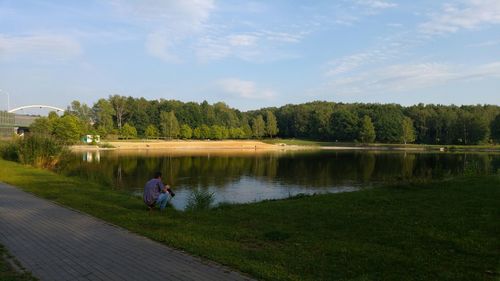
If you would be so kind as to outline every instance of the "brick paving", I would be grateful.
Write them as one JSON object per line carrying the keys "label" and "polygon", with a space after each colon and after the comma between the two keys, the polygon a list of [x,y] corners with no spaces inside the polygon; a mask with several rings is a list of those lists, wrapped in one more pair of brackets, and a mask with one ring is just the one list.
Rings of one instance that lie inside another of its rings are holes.
{"label": "brick paving", "polygon": [[187,280],[251,280],[251,279],[220,265],[200,259],[158,243],[80,212],[68,209],[5,184],[0,183],[0,241],[19,262],[36,277],[42,280]]}

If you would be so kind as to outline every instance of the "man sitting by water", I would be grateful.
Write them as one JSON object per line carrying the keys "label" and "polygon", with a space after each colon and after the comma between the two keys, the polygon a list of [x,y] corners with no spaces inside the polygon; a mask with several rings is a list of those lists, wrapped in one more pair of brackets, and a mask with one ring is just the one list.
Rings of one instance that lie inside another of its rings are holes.
{"label": "man sitting by water", "polygon": [[162,176],[162,172],[156,172],[153,179],[149,180],[146,184],[144,188],[143,199],[145,203],[151,210],[155,205],[159,205],[161,211],[164,210],[168,202],[175,194],[170,189],[169,185],[164,185],[161,180]]}

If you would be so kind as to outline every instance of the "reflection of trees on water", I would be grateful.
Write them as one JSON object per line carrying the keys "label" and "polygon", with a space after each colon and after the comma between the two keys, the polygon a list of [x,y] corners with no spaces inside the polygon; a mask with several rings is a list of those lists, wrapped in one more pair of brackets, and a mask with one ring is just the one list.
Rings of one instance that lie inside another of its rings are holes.
{"label": "reflection of trees on water", "polygon": [[254,178],[272,185],[277,184],[310,187],[330,187],[355,183],[382,182],[414,178],[429,179],[466,173],[481,174],[496,172],[500,166],[500,155],[473,154],[423,153],[351,152],[337,152],[269,154],[246,156],[214,156],[208,154],[204,156],[122,156],[111,154],[101,157],[100,163],[85,163],[80,156],[67,164],[64,173],[73,176],[77,176],[102,183],[113,188],[124,189],[133,189],[142,188],[145,182],[158,170],[163,173],[165,181],[175,186],[179,185],[202,188],[215,187],[222,188],[229,184],[238,182],[244,177]]}

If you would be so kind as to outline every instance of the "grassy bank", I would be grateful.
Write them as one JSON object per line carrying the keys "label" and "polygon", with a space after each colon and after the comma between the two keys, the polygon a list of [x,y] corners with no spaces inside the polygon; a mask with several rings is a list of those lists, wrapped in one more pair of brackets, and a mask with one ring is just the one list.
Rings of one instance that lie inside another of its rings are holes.
{"label": "grassy bank", "polygon": [[326,147],[330,146],[345,147],[362,147],[385,148],[414,148],[428,150],[439,150],[443,147],[445,150],[454,151],[500,151],[500,145],[437,145],[415,144],[395,144],[373,143],[366,144],[360,143],[332,142],[319,141],[298,139],[267,139],[262,141],[271,144],[281,144],[292,145],[307,146]]}
{"label": "grassy bank", "polygon": [[112,192],[99,185],[0,160],[0,181],[14,185],[45,198],[73,207],[161,242],[228,265],[264,280],[494,280],[499,278],[500,244],[500,180],[499,176],[466,178],[426,184],[393,186],[348,193],[296,198],[242,205],[227,205],[216,209],[184,213],[169,209],[167,213],[162,215],[157,212],[149,216],[140,199],[123,193]]}
{"label": "grassy bank", "polygon": [[5,281],[33,281],[38,280],[31,275],[30,273],[20,272],[15,269],[12,264],[16,265],[18,263],[7,251],[1,244],[0,246],[0,280]]}

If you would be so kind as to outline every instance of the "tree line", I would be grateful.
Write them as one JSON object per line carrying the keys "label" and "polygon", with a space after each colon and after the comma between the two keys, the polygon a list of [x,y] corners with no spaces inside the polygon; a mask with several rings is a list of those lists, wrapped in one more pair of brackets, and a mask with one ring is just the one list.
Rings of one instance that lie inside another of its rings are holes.
{"label": "tree line", "polygon": [[365,104],[359,103],[349,104],[319,101],[295,105],[290,104],[278,108],[274,107],[244,112],[230,107],[222,102],[210,104],[205,100],[201,103],[172,100],[150,100],[115,95],[97,100],[92,107],[74,100],[61,117],[51,112],[48,117],[41,117],[32,124],[31,131],[40,133],[51,134],[70,143],[78,141],[82,134],[98,134],[104,137],[136,138],[197,139],[244,139],[269,137],[298,138],[328,141],[372,143],[464,144],[500,143],[500,106],[492,105],[469,105],[465,106],[422,104],[406,107],[395,104]]}

